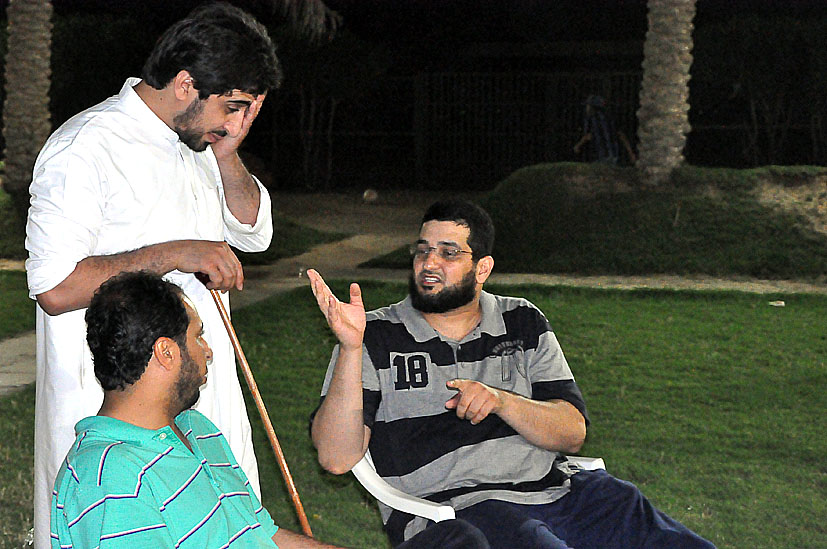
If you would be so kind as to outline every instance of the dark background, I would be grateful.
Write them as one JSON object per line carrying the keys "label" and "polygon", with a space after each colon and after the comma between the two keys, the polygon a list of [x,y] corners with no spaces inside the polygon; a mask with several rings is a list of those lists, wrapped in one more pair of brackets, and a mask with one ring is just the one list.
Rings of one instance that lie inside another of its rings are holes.
{"label": "dark background", "polygon": [[[563,0],[330,0],[326,4],[342,16],[342,25],[334,39],[313,43],[295,36],[284,16],[267,0],[233,1],[253,13],[276,37],[285,73],[283,89],[271,95],[245,146],[250,163],[275,188],[316,190],[372,187],[490,188],[511,171],[523,165],[550,161],[585,160],[570,150],[582,130],[582,100],[590,93],[603,94],[618,127],[635,142],[637,98],[647,21],[645,0]],[[695,44],[690,93],[692,131],[685,151],[692,164],[743,167],[771,164],[827,164],[827,1],[698,0],[695,22]],[[51,109],[54,126],[119,90],[126,76],[136,76],[157,35],[200,2],[193,0],[54,0]]]}

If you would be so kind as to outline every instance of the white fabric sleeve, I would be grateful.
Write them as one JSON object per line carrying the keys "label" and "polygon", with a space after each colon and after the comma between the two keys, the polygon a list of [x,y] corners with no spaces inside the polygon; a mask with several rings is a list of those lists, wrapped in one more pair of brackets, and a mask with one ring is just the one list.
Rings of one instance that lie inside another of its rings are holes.
{"label": "white fabric sleeve", "polygon": [[219,186],[224,220],[226,241],[233,246],[245,252],[256,252],[265,251],[271,243],[273,232],[272,206],[269,193],[256,177],[252,175],[260,191],[260,202],[255,225],[241,223],[231,212],[226,202],[223,186]]}
{"label": "white fabric sleeve", "polygon": [[48,144],[41,153],[35,166],[34,177],[29,190],[32,196],[27,225],[26,249],[30,252],[26,264],[29,294],[32,298],[57,286],[73,272],[78,262],[91,255],[96,247],[98,232],[104,217],[105,195],[105,184],[92,163],[71,150],[72,141],[57,141]]}

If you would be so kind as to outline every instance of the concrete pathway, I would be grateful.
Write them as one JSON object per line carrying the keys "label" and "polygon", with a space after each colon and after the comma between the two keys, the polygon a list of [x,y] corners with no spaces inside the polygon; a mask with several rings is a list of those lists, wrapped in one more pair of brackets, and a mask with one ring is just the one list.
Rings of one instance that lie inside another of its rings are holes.
{"label": "concrete pathway", "polygon": [[[439,197],[440,193],[398,192],[381,193],[376,201],[364,202],[359,194],[275,194],[273,198],[276,209],[283,215],[301,224],[327,231],[348,233],[355,235],[342,241],[319,246],[299,256],[280,260],[272,265],[245,268],[245,283],[243,292],[234,292],[231,300],[233,309],[244,307],[280,292],[308,285],[305,270],[315,268],[327,279],[402,281],[407,279],[407,271],[384,269],[356,269],[357,265],[415,240],[421,215],[427,205]],[[653,276],[579,276],[500,273],[495,272],[490,279],[492,283],[561,285],[607,288],[718,289],[744,291],[782,296],[791,293],[827,293],[827,286],[795,281],[768,281],[749,279],[723,279],[703,277]],[[34,382],[35,338],[32,332],[0,342],[0,397]],[[5,262],[2,268],[22,268],[22,264]]]}

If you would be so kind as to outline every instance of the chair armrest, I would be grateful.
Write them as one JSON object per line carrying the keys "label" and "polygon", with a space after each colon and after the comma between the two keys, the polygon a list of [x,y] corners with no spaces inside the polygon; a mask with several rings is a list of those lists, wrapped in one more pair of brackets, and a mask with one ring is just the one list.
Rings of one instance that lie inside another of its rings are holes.
{"label": "chair armrest", "polygon": [[[370,452],[366,452],[362,459],[353,467],[351,471],[360,483],[373,497],[392,508],[400,511],[423,517],[436,522],[455,518],[455,513],[453,508],[447,505],[440,504],[407,494],[393,487],[377,474],[371,459]],[[603,458],[597,458],[577,456],[566,456],[568,460],[584,470],[606,469]]]}
{"label": "chair armrest", "polygon": [[360,461],[350,470],[367,491],[378,500],[394,509],[404,512],[423,517],[436,522],[455,518],[455,513],[452,507],[440,504],[407,494],[393,487],[378,475],[373,466],[369,453],[366,453]]}
{"label": "chair armrest", "polygon": [[606,469],[605,463],[603,458],[598,458],[578,456],[567,456],[566,457],[568,461],[572,462],[582,469],[587,470]]}

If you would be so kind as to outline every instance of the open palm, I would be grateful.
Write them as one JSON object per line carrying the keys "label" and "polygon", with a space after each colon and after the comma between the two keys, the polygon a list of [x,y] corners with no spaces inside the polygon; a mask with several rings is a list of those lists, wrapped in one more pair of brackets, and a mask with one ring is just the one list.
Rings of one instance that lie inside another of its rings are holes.
{"label": "open palm", "polygon": [[361,347],[365,329],[366,321],[365,310],[359,285],[355,283],[350,284],[350,303],[344,303],[337,298],[328,287],[319,273],[310,268],[307,272],[313,293],[316,298],[318,306],[324,315],[330,327],[343,347],[348,348]]}

